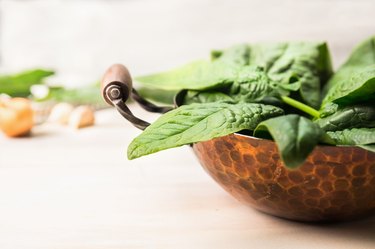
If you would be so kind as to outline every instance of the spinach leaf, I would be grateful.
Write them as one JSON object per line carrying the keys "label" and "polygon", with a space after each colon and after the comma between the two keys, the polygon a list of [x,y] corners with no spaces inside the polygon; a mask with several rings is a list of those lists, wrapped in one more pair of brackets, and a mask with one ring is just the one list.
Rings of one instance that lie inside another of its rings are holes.
{"label": "spinach leaf", "polygon": [[323,101],[323,106],[327,105],[328,103],[333,102],[344,105],[370,100],[375,101],[375,35],[360,44],[359,46],[355,48],[349,58],[339,69],[329,81],[325,90],[327,93]]}
{"label": "spinach leaf", "polygon": [[239,44],[241,45],[236,45],[221,51],[217,50],[216,51],[212,51],[211,54],[212,61],[217,60],[217,59],[228,64],[229,65],[235,65],[244,66],[249,65],[250,55],[250,49],[249,45],[245,44]]}
{"label": "spinach leaf", "polygon": [[329,116],[333,114],[338,111],[339,106],[336,104],[332,102],[330,103],[329,103],[322,107],[319,111],[319,117],[322,118]]}
{"label": "spinach leaf", "polygon": [[[223,102],[230,103],[235,104],[233,103],[238,103],[240,102],[240,98],[236,98],[238,96],[234,96],[235,98],[233,98],[226,94],[222,92],[212,91],[195,91],[189,90],[184,98],[183,104],[202,103]],[[279,107],[282,107],[283,105],[279,98],[273,97],[268,97],[266,96],[257,103],[259,103],[267,105],[271,105]]]}
{"label": "spinach leaf", "polygon": [[55,72],[41,69],[31,70],[22,72],[14,75],[8,75],[0,76],[0,93],[4,93],[9,95],[13,97],[27,97],[30,93],[30,87],[35,84],[42,84],[43,79],[54,74]]}
{"label": "spinach leaf", "polygon": [[269,119],[260,123],[255,130],[255,136],[266,130],[271,134],[277,145],[285,166],[289,168],[296,168],[302,164],[313,150],[323,133],[319,126],[315,124],[310,120],[295,114],[283,116]]}
{"label": "spinach leaf", "polygon": [[258,67],[251,67],[249,66],[247,71],[240,71],[236,81],[229,87],[215,90],[195,91],[190,90],[186,96],[184,104],[195,103],[202,103],[222,101],[239,103],[240,102],[267,103],[271,99],[275,99],[280,98],[281,95],[288,95],[290,91],[295,91],[299,89],[299,83],[287,84],[278,84],[269,79],[262,69]]}
{"label": "spinach leaf", "polygon": [[282,109],[276,107],[259,104],[255,104],[241,103],[237,104],[219,103],[211,103],[184,105],[163,115],[156,121],[143,131],[144,132],[134,139],[128,148],[128,158],[133,159],[162,150],[196,142],[209,140],[213,138],[224,136],[245,129],[253,129],[263,120],[283,114]]}
{"label": "spinach leaf", "polygon": [[223,102],[234,102],[234,101],[230,96],[226,94],[221,92],[209,91],[204,91],[202,92],[189,90],[191,91],[188,91],[184,99],[184,104],[201,103],[205,103],[218,102],[222,101]]}
{"label": "spinach leaf", "polygon": [[[375,101],[375,64],[360,68],[355,71],[347,70],[342,71],[345,72],[350,72],[350,74],[345,74],[346,78],[333,85],[329,90],[324,100],[323,105],[330,102],[334,102],[340,105],[345,105],[358,103],[366,101]],[[338,75],[337,77],[332,79],[333,80],[339,79]],[[337,74],[340,76],[340,70]]]}
{"label": "spinach leaf", "polygon": [[328,131],[334,131],[341,130],[349,128],[358,128],[371,127],[375,127],[375,107],[368,105],[369,106],[363,105],[353,105],[355,106],[344,107],[346,108],[339,109],[333,114],[324,118],[317,119],[315,121],[323,130]]}
{"label": "spinach leaf", "polygon": [[294,82],[299,82],[300,88],[300,94],[303,101],[315,108],[319,107],[321,98],[320,94],[320,90],[332,73],[332,69],[330,57],[326,43],[308,42],[291,42],[289,43],[267,43],[243,45],[238,45],[225,50],[214,52],[214,60],[218,60],[237,65],[250,65],[262,67],[265,71],[268,77],[275,82],[285,85]]}
{"label": "spinach leaf", "polygon": [[234,99],[238,101],[253,102],[258,102],[262,100],[266,96],[270,97],[279,96],[282,88],[278,88],[278,84],[270,79],[266,74],[263,69],[259,67],[255,67],[247,66],[247,70],[241,70],[236,81],[231,86],[229,91],[229,95]]}
{"label": "spinach leaf", "polygon": [[337,145],[363,145],[374,144],[375,142],[375,128],[353,128],[351,129],[345,129],[341,131],[332,131],[326,133],[333,142]]}
{"label": "spinach leaf", "polygon": [[249,61],[250,64],[259,66],[264,68],[266,72],[270,72],[272,67],[277,61],[284,53],[286,49],[287,44],[283,42],[279,43],[257,43],[249,45],[250,47],[251,45],[251,57]]}
{"label": "spinach leaf", "polygon": [[[260,50],[267,51],[265,55],[258,54],[258,58],[255,58],[256,63],[260,65],[264,64],[269,69],[266,69],[268,75],[272,80],[285,83],[298,81],[301,85],[300,92],[300,96],[305,103],[315,108],[320,107],[320,89],[325,82],[332,73],[332,69],[328,49],[325,43],[303,42],[293,42],[289,43],[284,43],[277,45],[271,45],[272,50],[267,50],[267,44],[257,46]],[[266,60],[262,61],[261,56],[267,59],[271,59],[272,62]],[[271,52],[275,53],[273,56]]]}
{"label": "spinach leaf", "polygon": [[235,101],[240,102],[260,102],[266,98],[270,98],[275,97],[279,98],[283,95],[289,95],[289,92],[293,91],[297,91],[300,87],[300,83],[298,82],[290,84],[291,83],[280,83],[270,79],[266,73],[263,68],[254,66],[246,66],[240,71],[236,80],[230,87],[227,94],[232,97]]}
{"label": "spinach leaf", "polygon": [[240,72],[241,67],[226,64],[222,62],[197,61],[167,72],[134,78],[140,83],[147,87],[168,90],[179,90],[183,89],[196,90],[203,90],[221,87],[236,80],[239,70]]}
{"label": "spinach leaf", "polygon": [[163,104],[173,105],[174,103],[174,98],[175,96],[178,92],[178,90],[164,90],[156,88],[142,87],[141,87],[137,89],[137,92],[144,98],[153,102],[155,102]]}

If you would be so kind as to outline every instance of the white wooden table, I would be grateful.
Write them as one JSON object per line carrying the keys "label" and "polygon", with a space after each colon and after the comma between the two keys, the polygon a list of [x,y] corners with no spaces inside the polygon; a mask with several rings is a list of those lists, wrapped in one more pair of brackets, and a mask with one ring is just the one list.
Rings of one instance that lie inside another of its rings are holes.
{"label": "white wooden table", "polygon": [[[375,248],[375,218],[349,223],[325,225],[316,225],[297,223],[276,218],[255,211],[241,204],[226,193],[203,171],[189,147],[183,147],[167,151],[132,161],[127,161],[125,152],[127,145],[139,132],[121,118],[112,110],[97,112],[97,126],[79,131],[72,131],[62,127],[44,126],[36,127],[31,138],[15,139],[11,140],[0,136],[0,249],[32,248],[41,249],[66,249],[171,248],[275,248],[279,249],[308,248]],[[136,113],[150,120],[154,118],[137,109]]]}

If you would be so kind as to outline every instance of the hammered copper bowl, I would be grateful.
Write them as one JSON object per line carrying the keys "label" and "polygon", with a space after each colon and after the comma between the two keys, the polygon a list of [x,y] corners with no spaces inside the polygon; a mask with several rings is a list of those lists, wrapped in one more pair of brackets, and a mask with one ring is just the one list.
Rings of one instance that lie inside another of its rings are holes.
{"label": "hammered copper bowl", "polygon": [[317,146],[303,165],[293,170],[286,169],[281,160],[275,143],[272,141],[239,134],[232,134],[227,136],[200,143],[194,144],[193,148],[204,169],[228,192],[242,202],[260,211],[276,216],[299,221],[341,221],[354,219],[368,215],[375,214],[375,153],[356,147]]}

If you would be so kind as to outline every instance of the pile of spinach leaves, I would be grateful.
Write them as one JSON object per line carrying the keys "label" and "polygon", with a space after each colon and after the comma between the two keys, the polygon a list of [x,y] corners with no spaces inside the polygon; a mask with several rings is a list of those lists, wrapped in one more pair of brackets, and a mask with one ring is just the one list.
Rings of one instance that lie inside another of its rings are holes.
{"label": "pile of spinach leaves", "polygon": [[236,132],[244,131],[258,137],[272,137],[278,147],[282,160],[287,167],[294,168],[302,164],[317,144],[346,145],[360,146],[375,152],[375,35],[356,47],[348,59],[334,74],[333,72],[328,48],[325,42],[302,42],[243,44],[223,50],[212,51],[210,61],[197,61],[171,71],[136,78],[136,80],[148,89],[169,92],[187,90],[183,105],[163,115],[132,141],[128,149],[128,158],[133,159],[162,150],[196,142],[209,140]]}

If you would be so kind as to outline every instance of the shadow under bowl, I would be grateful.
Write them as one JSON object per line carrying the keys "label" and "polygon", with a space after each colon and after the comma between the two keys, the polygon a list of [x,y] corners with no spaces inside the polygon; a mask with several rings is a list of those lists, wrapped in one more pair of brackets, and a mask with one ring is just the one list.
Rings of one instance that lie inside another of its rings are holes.
{"label": "shadow under bowl", "polygon": [[233,134],[226,136],[194,144],[193,149],[203,167],[213,179],[221,185],[226,191],[245,204],[265,213],[292,220],[316,222],[327,221],[340,221],[351,220],[365,216],[375,214],[375,153],[357,147],[345,146],[317,146],[303,165],[296,169],[287,169],[283,164],[278,152],[276,144],[272,141],[239,134]]}

